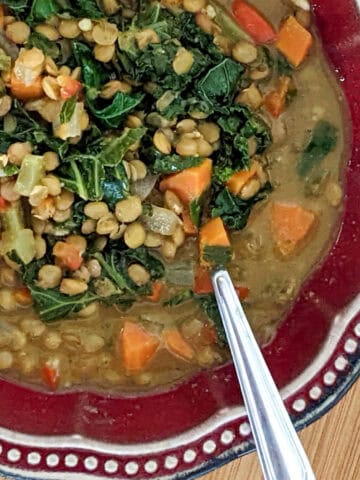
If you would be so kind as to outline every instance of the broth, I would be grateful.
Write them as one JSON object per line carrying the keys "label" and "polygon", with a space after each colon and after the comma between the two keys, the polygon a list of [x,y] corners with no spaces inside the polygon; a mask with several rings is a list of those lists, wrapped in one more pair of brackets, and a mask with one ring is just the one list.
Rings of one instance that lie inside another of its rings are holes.
{"label": "broth", "polygon": [[[347,154],[347,130],[344,98],[324,58],[319,40],[312,28],[315,41],[309,55],[301,66],[290,73],[297,92],[279,118],[274,118],[262,107],[258,113],[271,128],[273,143],[261,155],[261,162],[274,189],[265,199],[254,206],[245,229],[232,233],[233,257],[228,267],[235,283],[249,290],[243,304],[259,343],[263,345],[270,341],[296,296],[304,280],[325,255],[338,230],[342,199],[342,174]],[[52,322],[42,322],[37,313],[28,307],[18,306],[14,309],[8,298],[9,291],[21,285],[19,276],[14,277],[4,262],[1,273],[0,352],[0,367],[7,378],[38,384],[45,383],[52,388],[93,387],[100,389],[143,390],[173,383],[187,377],[199,369],[223,363],[230,358],[224,343],[214,341],[214,328],[196,299],[190,299],[175,306],[167,306],[142,299],[125,312],[117,306],[88,307],[69,318]],[[124,355],[119,339],[124,323],[130,320],[139,322],[152,337],[162,338],[162,332],[176,327],[184,341],[191,346],[192,356],[185,358],[168,348],[162,348],[164,340],[143,369],[129,373],[124,367]],[[271,210],[276,202],[296,204],[316,215],[316,225],[304,244],[293,254],[283,257],[274,246],[274,238],[270,226]],[[197,240],[190,236],[177,252],[174,260],[165,259],[166,298],[170,299],[192,288],[192,275],[188,275],[198,261]],[[329,121],[337,130],[337,144],[316,169],[304,179],[297,174],[296,167],[299,157],[319,121]],[[257,0],[252,2],[276,28],[284,17],[294,13],[295,7],[276,0],[272,1]],[[263,96],[275,87],[277,78],[275,74],[272,79],[257,81],[260,91]],[[59,369],[57,380],[51,379],[53,369]],[[268,50],[275,56],[276,48],[271,45]],[[158,201],[159,191],[154,194],[154,204]],[[229,9],[230,2],[221,1]],[[52,368],[44,371],[44,365]]]}

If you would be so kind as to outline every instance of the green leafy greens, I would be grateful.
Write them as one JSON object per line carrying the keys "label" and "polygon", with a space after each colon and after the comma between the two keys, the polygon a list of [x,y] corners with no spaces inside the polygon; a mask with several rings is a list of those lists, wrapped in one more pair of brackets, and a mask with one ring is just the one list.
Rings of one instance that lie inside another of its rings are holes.
{"label": "green leafy greens", "polygon": [[337,136],[337,128],[329,122],[321,119],[316,125],[312,133],[310,141],[302,153],[297,165],[297,171],[299,176],[303,177],[309,174],[310,171],[315,167],[336,147],[338,134]]}

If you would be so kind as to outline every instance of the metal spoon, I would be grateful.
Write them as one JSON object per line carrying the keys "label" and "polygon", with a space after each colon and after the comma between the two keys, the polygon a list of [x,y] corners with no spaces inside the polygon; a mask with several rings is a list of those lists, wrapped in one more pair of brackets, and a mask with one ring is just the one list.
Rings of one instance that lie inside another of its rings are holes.
{"label": "metal spoon", "polygon": [[279,393],[258,346],[234,288],[231,278],[226,270],[221,269],[214,272],[212,278],[215,294],[227,337],[248,415],[254,439],[265,480],[316,480],[308,459],[286,410]]}

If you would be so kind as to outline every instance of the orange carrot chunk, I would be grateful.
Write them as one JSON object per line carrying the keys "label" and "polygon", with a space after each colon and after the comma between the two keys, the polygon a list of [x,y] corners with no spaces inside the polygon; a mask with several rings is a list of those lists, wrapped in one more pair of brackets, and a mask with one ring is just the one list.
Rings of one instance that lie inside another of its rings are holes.
{"label": "orange carrot chunk", "polygon": [[5,211],[9,205],[9,204],[1,195],[0,197],[0,211]]}
{"label": "orange carrot chunk", "polygon": [[242,189],[248,181],[256,175],[257,171],[256,165],[253,164],[249,170],[242,170],[233,174],[228,180],[226,184],[231,193],[235,195],[239,195]]}
{"label": "orange carrot chunk", "polygon": [[23,100],[31,100],[40,98],[44,95],[42,85],[42,79],[39,75],[30,85],[26,85],[22,80],[18,79],[14,73],[12,72],[10,79],[10,89],[13,96],[18,99]]}
{"label": "orange carrot chunk", "polygon": [[218,246],[229,247],[231,244],[227,233],[225,229],[224,224],[221,218],[217,217],[212,219],[201,227],[199,236],[201,245],[214,246]]}
{"label": "orange carrot chunk", "polygon": [[304,61],[313,41],[311,33],[307,30],[298,22],[294,16],[290,16],[285,21],[280,29],[276,43],[277,47],[280,51],[294,67],[298,66]]}
{"label": "orange carrot chunk", "polygon": [[274,241],[276,246],[282,255],[286,256],[292,254],[302,246],[317,218],[313,212],[295,204],[290,204],[277,202],[272,205],[271,214],[271,229]]}
{"label": "orange carrot chunk", "polygon": [[[230,260],[231,252],[230,248],[231,244],[228,235],[221,217],[216,218],[212,219],[201,227],[199,234],[199,241],[200,261],[201,265],[207,265],[210,263],[226,263]],[[219,260],[218,259],[222,251],[227,258]],[[211,250],[211,254],[209,254]]]}
{"label": "orange carrot chunk", "polygon": [[286,98],[288,93],[291,80],[289,77],[281,76],[277,81],[275,89],[266,95],[264,101],[264,106],[273,117],[278,118],[285,108]]}
{"label": "orange carrot chunk", "polygon": [[16,302],[21,305],[24,306],[28,306],[32,304],[32,298],[30,290],[26,287],[19,287],[13,290],[13,296]]}
{"label": "orange carrot chunk", "polygon": [[195,352],[191,346],[183,337],[177,328],[168,329],[163,332],[163,336],[167,347],[170,352],[181,357],[186,360],[192,360],[194,356]]}
{"label": "orange carrot chunk", "polygon": [[121,336],[121,344],[125,369],[126,373],[129,374],[140,372],[152,358],[159,346],[160,342],[156,336],[148,332],[139,324],[129,321],[125,321]]}
{"label": "orange carrot chunk", "polygon": [[249,295],[250,291],[248,287],[240,286],[235,286],[235,290],[240,300],[245,300]]}
{"label": "orange carrot chunk", "polygon": [[193,222],[191,218],[189,209],[185,208],[181,215],[181,216],[183,223],[183,229],[185,233],[186,234],[190,236],[192,235],[196,235],[198,230],[196,226]]}
{"label": "orange carrot chunk", "polygon": [[213,292],[213,288],[211,280],[209,268],[208,268],[204,266],[198,265],[195,272],[194,285],[194,293],[197,294],[206,294],[211,293]]}
{"label": "orange carrot chunk", "polygon": [[169,190],[175,193],[183,203],[187,205],[193,200],[198,198],[207,190],[211,183],[212,167],[212,163],[211,159],[205,159],[200,165],[186,169],[178,173],[169,176],[160,182],[160,189],[162,192]]}
{"label": "orange carrot chunk", "polygon": [[56,390],[57,386],[58,386],[60,377],[59,364],[55,359],[54,361],[50,361],[44,364],[41,370],[42,379],[51,390]]}
{"label": "orange carrot chunk", "polygon": [[155,303],[159,302],[163,295],[165,286],[163,282],[161,281],[155,281],[152,286],[152,291],[151,295],[147,296],[147,300],[148,300]]}
{"label": "orange carrot chunk", "polygon": [[65,100],[70,98],[79,92],[82,88],[82,83],[79,81],[75,79],[70,76],[62,76],[60,82],[61,87],[60,90],[60,94],[61,98]]}
{"label": "orange carrot chunk", "polygon": [[54,246],[53,251],[53,255],[58,258],[63,266],[73,271],[78,270],[82,264],[83,260],[82,256],[76,248],[71,244],[66,242],[62,242],[58,241]]}
{"label": "orange carrot chunk", "polygon": [[0,4],[0,29],[3,30],[4,28],[5,20],[4,22],[5,18],[4,5],[2,4]]}
{"label": "orange carrot chunk", "polygon": [[243,0],[235,0],[232,4],[232,10],[237,23],[253,38],[256,43],[269,43],[274,41],[276,37],[276,32],[272,26],[257,9]]}

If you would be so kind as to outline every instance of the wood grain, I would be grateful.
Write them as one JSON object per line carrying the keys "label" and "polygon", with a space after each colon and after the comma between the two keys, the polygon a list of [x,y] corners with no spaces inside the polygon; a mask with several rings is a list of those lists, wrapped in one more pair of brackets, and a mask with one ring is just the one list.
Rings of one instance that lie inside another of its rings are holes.
{"label": "wood grain", "polygon": [[[313,466],[317,480],[360,480],[360,380],[338,405],[319,421],[304,430],[299,434]],[[200,480],[263,480],[256,454],[250,454],[219,469],[205,476]]]}
{"label": "wood grain", "polygon": [[[320,420],[300,433],[300,437],[313,465],[317,480],[360,480],[360,380],[346,396],[333,410]],[[262,480],[262,474],[255,454],[250,454],[219,469],[205,476],[200,480]],[[0,480],[12,480],[4,478],[0,476]]]}

